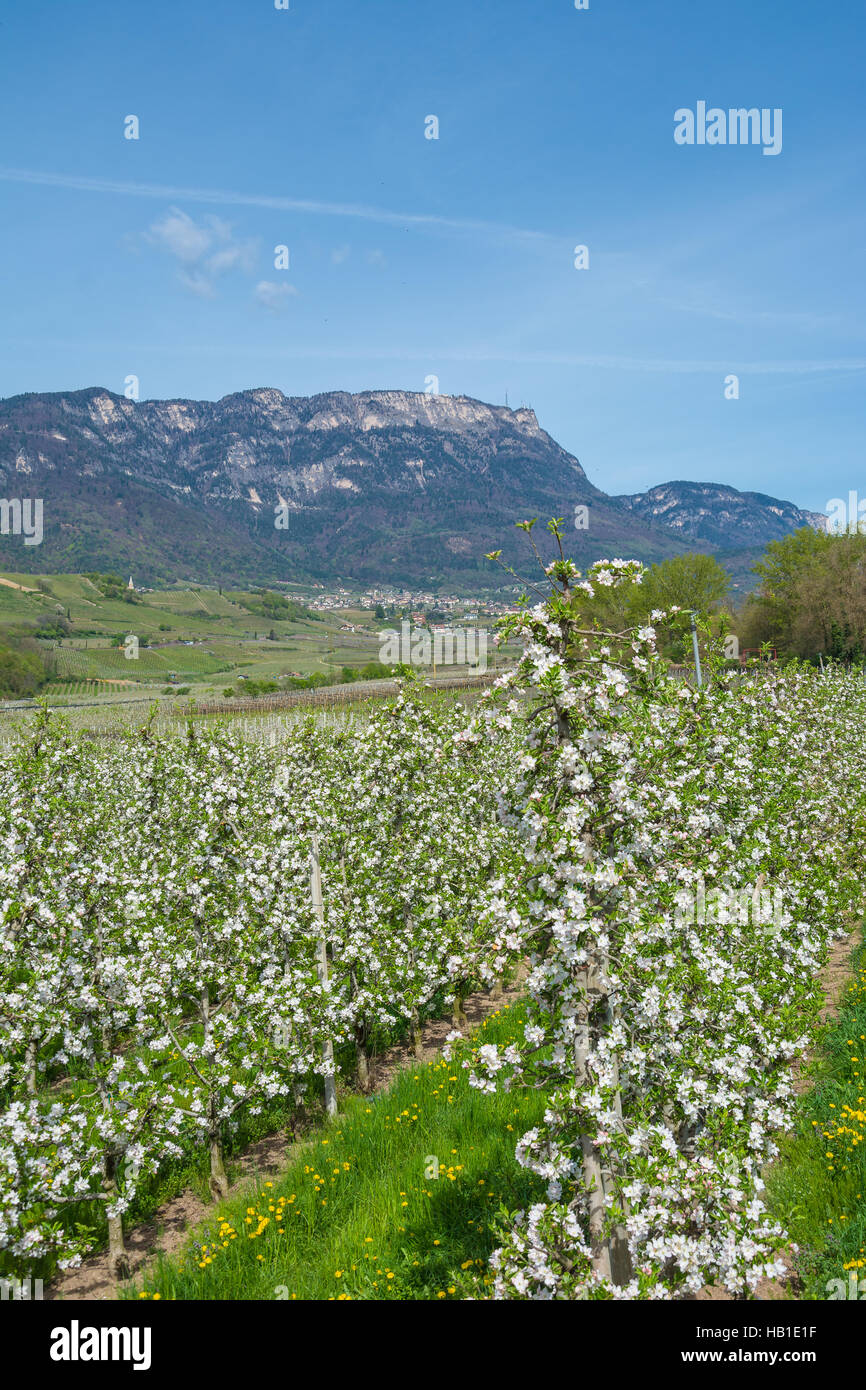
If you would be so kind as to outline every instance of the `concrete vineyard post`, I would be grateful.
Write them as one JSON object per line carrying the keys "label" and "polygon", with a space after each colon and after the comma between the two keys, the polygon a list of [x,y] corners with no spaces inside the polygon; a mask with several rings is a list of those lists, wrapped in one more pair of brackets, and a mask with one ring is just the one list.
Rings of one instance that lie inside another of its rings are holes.
{"label": "concrete vineyard post", "polygon": [[[327,991],[328,985],[328,970],[323,901],[321,879],[318,835],[313,831],[312,838],[311,879],[311,888],[314,911],[320,926],[320,934],[318,946],[318,972],[320,982]],[[331,1117],[337,1116],[336,1084],[333,1072],[333,1044],[330,1039],[325,1042],[323,1049],[323,1059],[328,1065],[328,1072],[324,1079],[326,1113]]]}
{"label": "concrete vineyard post", "polygon": [[695,614],[691,612],[690,619],[691,630],[696,676],[696,683],[699,690],[702,688],[702,674],[699,649],[698,637],[696,625]]}

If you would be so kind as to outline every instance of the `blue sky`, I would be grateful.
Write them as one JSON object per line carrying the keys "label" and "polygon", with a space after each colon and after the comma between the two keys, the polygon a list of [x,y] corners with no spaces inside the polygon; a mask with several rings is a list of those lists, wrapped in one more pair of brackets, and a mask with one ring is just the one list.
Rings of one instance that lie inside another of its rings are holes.
{"label": "blue sky", "polygon": [[[686,5],[668,0],[592,0],[586,12],[565,0],[294,0],[285,12],[268,0],[151,0],[146,6],[91,0],[82,6],[51,0],[1,13],[0,168],[3,339],[0,348],[0,395],[101,385],[120,392],[135,374],[143,397],[215,398],[246,387],[277,386],[288,394],[381,388],[421,390],[434,374],[443,392],[533,406],[543,427],[581,460],[592,481],[609,492],[635,491],[675,478],[728,482],[822,510],[828,498],[866,487],[866,345],[863,340],[864,114],[865,17],[856,6],[746,0]],[[783,109],[783,150],[767,157],[759,146],[676,145],[673,112],[698,105]],[[290,269],[274,268],[274,246],[289,246]],[[589,246],[589,269],[574,269],[575,245]],[[124,139],[126,116],[139,116],[140,139]],[[725,400],[725,377],[739,376],[739,400]],[[424,138],[428,115],[439,117],[439,140]]]}

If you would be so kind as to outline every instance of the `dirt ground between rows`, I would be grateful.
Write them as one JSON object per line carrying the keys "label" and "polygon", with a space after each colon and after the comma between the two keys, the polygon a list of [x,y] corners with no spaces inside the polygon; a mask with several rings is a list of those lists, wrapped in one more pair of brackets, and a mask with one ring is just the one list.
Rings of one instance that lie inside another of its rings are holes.
{"label": "dirt ground between rows", "polygon": [[[193,1228],[213,1214],[215,1206],[204,1201],[193,1191],[188,1189],[157,1210],[152,1219],[127,1232],[126,1239],[132,1277],[141,1276],[160,1253],[170,1255],[179,1251]],[[293,1139],[285,1132],[278,1132],[261,1139],[231,1160],[234,1169],[240,1171],[230,1190],[231,1195],[279,1173],[295,1159],[308,1141]],[[55,1278],[45,1290],[45,1300],[114,1300],[117,1295],[117,1285],[110,1271],[107,1251],[87,1257],[79,1268],[66,1271]],[[520,972],[517,983],[497,994],[481,991],[468,997],[464,1006],[467,1021],[466,1034],[503,1005],[515,1002],[521,995]],[[400,1044],[369,1060],[372,1092],[385,1090],[398,1071],[418,1060],[408,1046]],[[429,1021],[422,1030],[423,1062],[429,1061],[439,1053],[454,1025],[450,1017]]]}

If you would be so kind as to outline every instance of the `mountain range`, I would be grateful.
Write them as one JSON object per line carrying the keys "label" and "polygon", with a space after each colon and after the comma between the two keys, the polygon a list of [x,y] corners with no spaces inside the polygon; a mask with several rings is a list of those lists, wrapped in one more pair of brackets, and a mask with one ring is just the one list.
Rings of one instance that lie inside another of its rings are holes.
{"label": "mountain range", "polygon": [[66,393],[30,393],[0,400],[0,490],[4,499],[43,499],[42,544],[28,546],[21,534],[0,534],[0,569],[22,572],[116,571],[150,586],[175,580],[257,584],[291,581],[395,584],[470,590],[498,588],[505,577],[484,555],[494,549],[524,577],[534,573],[526,538],[513,523],[534,516],[540,521],[533,535],[545,560],[554,552],[544,524],[552,516],[564,518],[567,549],[579,565],[613,554],[654,562],[692,549],[715,553],[736,574],[743,576],[767,542],[821,518],[788,502],[718,484],[673,482],[630,496],[609,496],[591,483],[579,462],[541,428],[532,409],[491,405],[466,397],[393,391],[331,392],[292,398],[273,388],[242,391],[213,402],[182,399],[133,401],[101,387]]}

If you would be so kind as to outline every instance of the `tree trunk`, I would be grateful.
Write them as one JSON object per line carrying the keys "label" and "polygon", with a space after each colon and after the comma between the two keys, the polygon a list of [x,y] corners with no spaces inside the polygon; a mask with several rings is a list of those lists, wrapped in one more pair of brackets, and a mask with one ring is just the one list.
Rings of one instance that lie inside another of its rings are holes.
{"label": "tree trunk", "polygon": [[208,1104],[208,1131],[210,1162],[210,1171],[209,1184],[212,1200],[217,1201],[224,1199],[228,1195],[229,1185],[225,1167],[221,1129],[221,1123],[218,1117],[215,1099],[211,1097]]}
{"label": "tree trunk", "polygon": [[25,1057],[26,1075],[26,1094],[35,1096],[37,1091],[37,1070],[38,1038],[34,1035],[28,1040]]}
{"label": "tree trunk", "polygon": [[[414,1003],[411,1008],[410,1021],[410,1033],[414,1055],[417,1060],[423,1060],[423,1046],[419,1012],[417,1007]],[[408,954],[408,962],[410,971],[414,972],[415,964],[415,952],[413,947]],[[411,931],[415,928],[411,914],[407,911],[405,918],[407,926]]]}
{"label": "tree trunk", "polygon": [[468,1019],[464,1007],[464,995],[458,991],[455,995],[452,1007],[452,1023],[454,1028],[463,1031],[468,1025]]}
{"label": "tree trunk", "polygon": [[[588,1193],[589,1211],[589,1238],[593,1270],[600,1277],[620,1286],[627,1284],[631,1277],[631,1264],[625,1227],[618,1224],[610,1235],[606,1234],[606,1198],[616,1195],[616,1179],[610,1168],[604,1169],[590,1137],[583,1135],[580,1140],[583,1163],[583,1181]],[[587,1064],[590,1048],[590,1015],[597,997],[604,999],[609,1022],[612,1014],[608,993],[607,958],[603,955],[598,962],[589,964],[581,973],[584,996],[576,1014],[576,1033],[574,1047],[574,1070],[577,1085],[587,1082]],[[621,1100],[617,1094],[616,1109],[621,1119]]]}
{"label": "tree trunk", "polygon": [[612,1282],[612,1273],[610,1244],[605,1235],[604,1179],[601,1166],[591,1139],[581,1135],[581,1146],[583,1158],[583,1179],[588,1191],[589,1209],[589,1239],[593,1271],[602,1278]]}
{"label": "tree trunk", "polygon": [[[128,1279],[130,1275],[130,1267],[124,1239],[122,1216],[107,1214],[109,1261],[113,1277],[118,1281]],[[103,1188],[109,1205],[115,1201],[118,1195],[117,1174],[117,1155],[112,1152],[105,1154],[103,1161]]]}
{"label": "tree trunk", "polygon": [[[614,1284],[623,1286],[629,1283],[633,1274],[632,1262],[628,1242],[627,1230],[623,1223],[617,1223],[613,1228],[610,1238],[610,1253],[611,1277]],[[616,1176],[608,1166],[603,1171],[602,1175],[606,1196],[614,1195],[626,1216],[628,1213],[628,1205],[622,1194],[617,1192]],[[617,1088],[615,1102],[615,1109],[620,1126],[622,1126],[622,1101],[619,1086],[618,1063],[615,1064]]]}
{"label": "tree trunk", "polygon": [[371,1083],[366,1041],[366,1027],[360,1026],[355,1028],[355,1044],[358,1086],[363,1094],[369,1093]]}
{"label": "tree trunk", "polygon": [[[601,1167],[591,1139],[583,1134],[580,1138],[582,1158],[582,1177],[588,1200],[589,1241],[593,1271],[601,1277],[611,1280],[610,1254],[604,1236],[604,1186]],[[583,996],[575,1015],[576,1029],[574,1047],[574,1073],[578,1087],[587,1083],[587,1064],[590,1047],[590,1033],[589,1018],[591,1007],[589,996],[589,984],[590,968],[580,971]]]}
{"label": "tree trunk", "polygon": [[308,1118],[306,1106],[304,1100],[295,1095],[294,1100],[294,1108],[291,1125],[292,1124],[293,1139],[296,1139],[298,1135],[306,1131],[308,1124]]}
{"label": "tree trunk", "polygon": [[410,1019],[410,1029],[414,1055],[417,1060],[423,1060],[423,1047],[422,1034],[419,1015],[417,1008],[413,1007]]}
{"label": "tree trunk", "polygon": [[[611,1278],[616,1285],[623,1286],[630,1282],[633,1272],[626,1227],[623,1223],[617,1223],[612,1229],[610,1240]],[[620,1012],[617,995],[610,993],[609,978],[609,955],[605,950],[600,957],[600,980],[605,993],[605,1011],[609,1030],[613,1031],[620,1020]],[[606,1195],[615,1197],[624,1214],[628,1214],[628,1205],[618,1188],[616,1175],[609,1166],[602,1171]],[[614,1107],[620,1132],[623,1128],[622,1099],[619,1072],[619,1062],[614,1060],[615,1094]]]}

